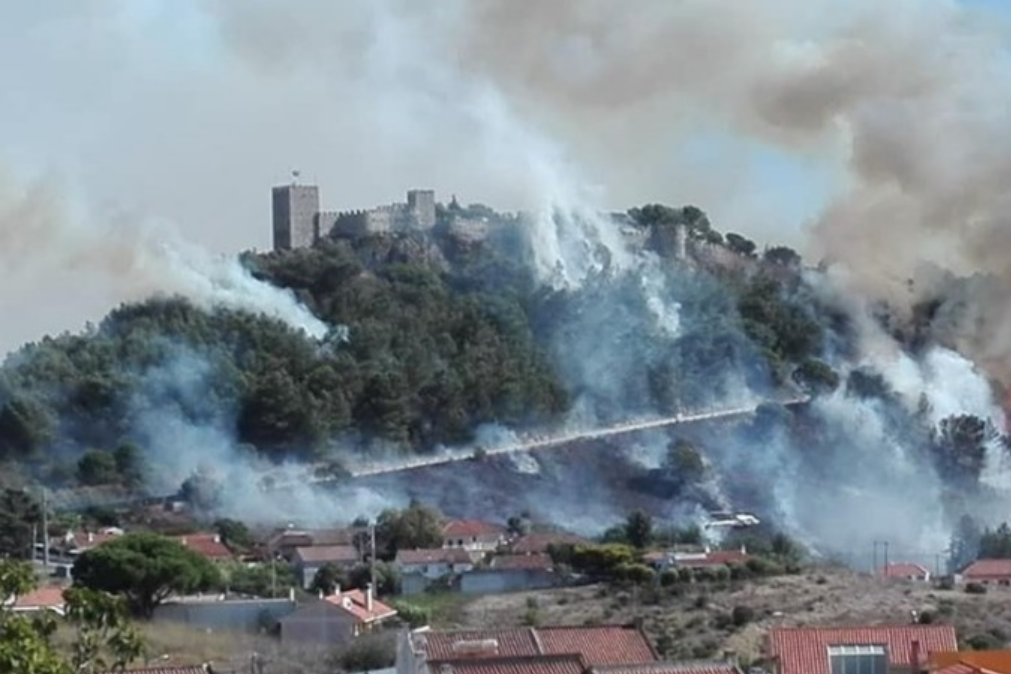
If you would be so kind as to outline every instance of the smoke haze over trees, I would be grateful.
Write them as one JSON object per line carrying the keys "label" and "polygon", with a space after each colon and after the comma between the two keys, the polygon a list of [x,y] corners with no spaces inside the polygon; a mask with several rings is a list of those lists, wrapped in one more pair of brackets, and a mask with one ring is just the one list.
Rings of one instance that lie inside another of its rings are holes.
{"label": "smoke haze over trees", "polygon": [[[403,480],[340,496],[373,515],[418,488],[504,518],[529,506],[555,519],[614,525],[639,508],[660,519],[693,520],[703,508],[753,508],[810,543],[857,550],[866,540],[887,539],[934,554],[968,511],[995,527],[1009,500],[1001,417],[991,380],[1008,381],[1006,225],[1009,158],[1004,148],[1008,63],[993,22],[951,2],[765,2],[744,8],[724,2],[554,3],[448,2],[419,13],[417,3],[299,0],[293,3],[173,3],[172,8],[77,2],[43,10],[28,3],[0,28],[0,73],[25,95],[0,112],[5,128],[18,129],[0,176],[0,310],[7,316],[0,348],[12,350],[0,374],[0,456],[12,474],[60,486],[84,485],[161,493],[185,483],[193,501],[221,516],[278,514],[278,502],[302,516],[337,518],[334,496],[300,489],[272,502],[250,486],[281,479],[287,461],[323,460],[336,476],[345,464],[507,441],[524,428],[598,425],[689,408],[763,403],[752,421],[695,431],[682,445],[662,431],[611,444],[591,443],[579,457],[480,461],[424,485]],[[511,233],[481,247],[445,236],[340,242],[284,255],[212,256],[188,238],[222,250],[245,248],[268,232],[265,186],[285,179],[291,157],[308,164],[341,208],[381,203],[421,177],[442,196],[457,191],[524,214],[505,216],[479,204],[441,217],[483,217]],[[789,157],[802,167],[768,184],[749,168],[753,155]],[[809,406],[787,409],[773,401],[802,390],[815,396]],[[80,89],[101,72],[108,99]],[[611,202],[642,205],[615,219],[604,214]],[[24,528],[16,516],[4,533],[15,548]],[[39,80],[64,106],[34,99]],[[599,502],[572,509],[593,483]],[[691,260],[676,260],[684,226]],[[482,495],[502,483],[511,501]],[[73,44],[62,56],[42,46]],[[50,54],[26,65],[22,53]]]}

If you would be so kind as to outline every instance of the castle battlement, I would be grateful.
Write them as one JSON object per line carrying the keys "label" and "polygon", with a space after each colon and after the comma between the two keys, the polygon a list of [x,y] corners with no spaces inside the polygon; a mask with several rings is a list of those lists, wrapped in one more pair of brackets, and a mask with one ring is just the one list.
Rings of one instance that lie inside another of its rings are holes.
{"label": "castle battlement", "polygon": [[355,209],[339,211],[320,211],[318,187],[293,184],[273,188],[273,214],[274,250],[283,250],[311,246],[326,237],[353,238],[396,231],[429,230],[436,224],[434,191],[413,189],[407,192],[407,203],[402,202],[377,206],[371,209]]}

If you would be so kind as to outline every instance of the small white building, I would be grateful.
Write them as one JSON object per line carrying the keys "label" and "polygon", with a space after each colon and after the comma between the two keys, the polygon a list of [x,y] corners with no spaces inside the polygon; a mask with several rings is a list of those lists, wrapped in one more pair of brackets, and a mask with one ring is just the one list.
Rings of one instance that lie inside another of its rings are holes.
{"label": "small white building", "polygon": [[443,529],[443,548],[456,548],[466,550],[473,561],[480,561],[485,555],[496,552],[500,547],[507,545],[509,541],[508,530],[503,526],[493,523],[476,520],[453,520],[446,523]]}
{"label": "small white building", "polygon": [[397,614],[396,610],[374,598],[371,586],[364,591],[360,590],[341,591],[339,587],[332,595],[324,596],[279,619],[282,644],[316,645],[331,648],[347,644],[355,638],[379,628]]}
{"label": "small white building", "polygon": [[931,578],[931,574],[929,570],[920,564],[904,562],[898,563],[891,563],[884,567],[882,574],[885,578],[892,579],[912,580],[914,581],[929,582]]}
{"label": "small white building", "polygon": [[360,560],[359,552],[355,546],[349,545],[329,545],[326,546],[296,547],[292,559],[292,566],[301,580],[303,588],[308,588],[312,583],[318,571],[326,565],[330,565],[345,569],[354,567]]}
{"label": "small white building", "polygon": [[403,575],[420,575],[433,580],[442,578],[448,575],[465,573],[473,570],[474,564],[467,551],[458,548],[399,550],[395,562]]}

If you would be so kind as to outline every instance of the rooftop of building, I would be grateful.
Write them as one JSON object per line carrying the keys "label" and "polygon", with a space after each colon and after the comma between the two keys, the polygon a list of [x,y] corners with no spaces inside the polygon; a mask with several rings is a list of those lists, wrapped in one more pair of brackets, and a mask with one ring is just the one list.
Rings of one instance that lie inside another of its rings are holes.
{"label": "rooftop of building", "polygon": [[446,538],[489,536],[497,536],[504,535],[507,531],[506,527],[498,524],[479,520],[451,520],[444,525],[443,530],[443,537]]}
{"label": "rooftop of building", "polygon": [[484,630],[436,631],[415,635],[415,645],[423,648],[429,660],[453,661],[462,658],[486,657],[507,658],[553,655],[580,655],[588,666],[627,665],[657,662],[658,656],[644,633],[634,626],[614,625],[587,627],[509,628]]}
{"label": "rooftop of building", "polygon": [[881,625],[862,627],[803,627],[771,629],[768,636],[770,657],[778,661],[780,674],[832,674],[828,648],[835,646],[885,646],[890,665],[897,667],[909,667],[913,661],[913,651],[918,648],[922,660],[930,654],[957,650],[957,640],[954,627],[947,625]]}

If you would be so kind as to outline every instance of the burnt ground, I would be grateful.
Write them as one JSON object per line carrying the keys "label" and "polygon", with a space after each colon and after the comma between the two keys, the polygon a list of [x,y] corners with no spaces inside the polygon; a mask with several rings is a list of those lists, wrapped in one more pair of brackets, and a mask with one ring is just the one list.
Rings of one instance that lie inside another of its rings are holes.
{"label": "burnt ground", "polygon": [[638,615],[656,645],[668,658],[706,658],[732,651],[746,664],[760,660],[764,633],[772,626],[899,624],[910,622],[912,610],[936,623],[954,624],[960,640],[1002,649],[1011,637],[1011,588],[993,588],[985,595],[966,594],[962,589],[941,590],[928,583],[887,581],[847,570],[830,568],[809,570],[798,575],[746,581],[716,586],[693,585],[656,591],[615,590],[602,585],[546,591],[486,596],[463,602],[456,612],[442,615],[442,626],[483,627],[540,624],[576,625],[632,622]]}
{"label": "burnt ground", "polygon": [[[407,496],[438,507],[449,517],[476,518],[502,521],[526,511],[536,520],[550,522],[584,533],[598,534],[601,530],[636,509],[643,509],[659,519],[674,518],[685,502],[702,502],[705,507],[715,507],[700,490],[684,491],[666,481],[656,468],[669,441],[676,436],[691,437],[692,429],[679,427],[675,430],[642,432],[599,440],[585,440],[524,455],[517,461],[510,457],[498,456],[416,469],[411,471],[356,479],[354,485],[401,498]],[[531,456],[536,459],[536,472],[526,472],[523,468],[531,465]]]}

